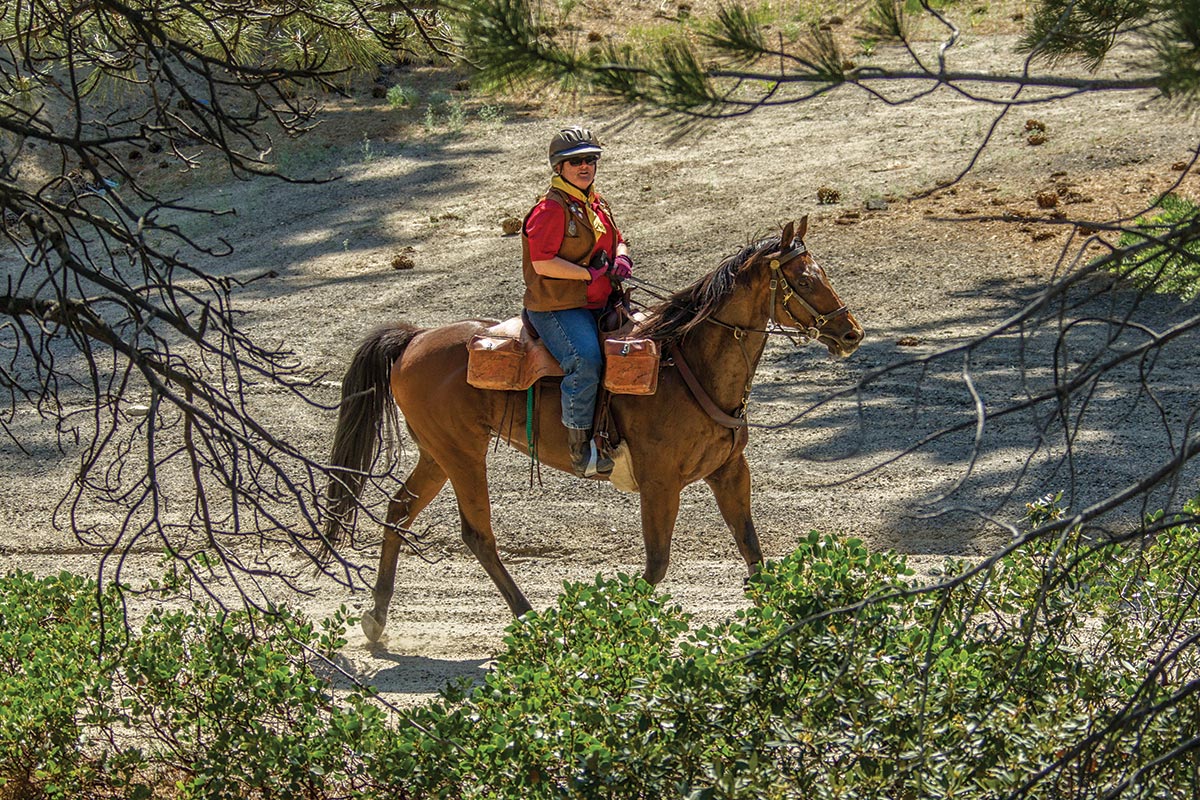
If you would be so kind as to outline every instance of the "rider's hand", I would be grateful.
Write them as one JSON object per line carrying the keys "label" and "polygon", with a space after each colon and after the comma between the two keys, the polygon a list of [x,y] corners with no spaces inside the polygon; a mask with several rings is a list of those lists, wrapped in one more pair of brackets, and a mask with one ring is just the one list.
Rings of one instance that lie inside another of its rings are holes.
{"label": "rider's hand", "polygon": [[611,270],[612,276],[619,280],[623,280],[631,276],[633,264],[631,258],[625,254],[621,254],[615,257]]}
{"label": "rider's hand", "polygon": [[595,282],[600,276],[608,274],[611,268],[610,258],[605,250],[597,250],[592,256],[586,267],[589,274],[588,284]]}

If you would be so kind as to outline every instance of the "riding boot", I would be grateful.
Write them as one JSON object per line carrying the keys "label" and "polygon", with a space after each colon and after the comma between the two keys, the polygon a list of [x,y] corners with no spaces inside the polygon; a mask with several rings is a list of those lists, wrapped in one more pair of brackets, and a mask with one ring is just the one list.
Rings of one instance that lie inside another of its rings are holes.
{"label": "riding boot", "polygon": [[590,477],[610,474],[613,468],[613,463],[611,459],[601,454],[596,446],[591,429],[583,429],[567,428],[569,451],[574,473],[579,477]]}

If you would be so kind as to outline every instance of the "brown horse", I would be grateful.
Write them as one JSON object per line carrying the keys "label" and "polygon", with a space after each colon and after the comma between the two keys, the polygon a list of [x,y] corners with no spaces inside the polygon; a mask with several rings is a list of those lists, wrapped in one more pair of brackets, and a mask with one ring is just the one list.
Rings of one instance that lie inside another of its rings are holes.
{"label": "brown horse", "polygon": [[[743,451],[747,440],[744,412],[754,374],[770,333],[788,333],[823,343],[834,356],[848,356],[862,343],[863,332],[803,243],[808,217],[777,235],[748,246],[695,283],[652,308],[637,334],[659,341],[666,356],[655,395],[617,395],[611,400],[612,419],[629,448],[633,475],[639,488],[646,562],[644,579],[655,584],[664,578],[682,488],[702,478],[710,487],[751,575],[763,560],[751,515],[750,471]],[[527,450],[524,393],[475,389],[466,382],[467,342],[490,323],[464,321],[424,330],[398,323],[376,330],[360,345],[346,374],[331,462],[337,473],[328,490],[327,544],[332,548],[353,522],[361,487],[374,461],[383,423],[395,426],[397,406],[418,449],[418,461],[389,504],[373,606],[362,618],[363,631],[372,642],[383,635],[403,533],[449,480],[456,496],[465,543],[480,562],[516,616],[532,608],[500,560],[492,527],[486,461],[490,441],[497,436],[518,449]],[[537,453],[543,463],[570,473],[571,467],[556,381],[544,380],[544,398],[535,413],[540,432]]]}

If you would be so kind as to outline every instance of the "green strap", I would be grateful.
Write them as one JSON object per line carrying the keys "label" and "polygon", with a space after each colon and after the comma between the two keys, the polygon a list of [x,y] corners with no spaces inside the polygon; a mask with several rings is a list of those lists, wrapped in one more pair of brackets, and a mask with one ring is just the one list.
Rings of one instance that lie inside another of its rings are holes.
{"label": "green strap", "polygon": [[537,460],[537,456],[536,447],[534,439],[534,429],[533,425],[534,413],[534,391],[536,386],[536,382],[528,388],[527,393],[526,424],[526,429],[527,443],[530,455],[535,463]]}

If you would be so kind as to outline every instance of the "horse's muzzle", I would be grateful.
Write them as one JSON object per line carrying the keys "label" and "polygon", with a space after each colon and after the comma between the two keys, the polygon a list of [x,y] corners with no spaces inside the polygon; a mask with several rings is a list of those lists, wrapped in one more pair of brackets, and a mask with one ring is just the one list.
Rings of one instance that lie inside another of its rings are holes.
{"label": "horse's muzzle", "polygon": [[836,332],[826,331],[821,333],[819,339],[827,348],[831,355],[841,358],[847,357],[856,351],[863,341],[864,335],[863,328],[851,317],[847,318],[851,324],[847,330]]}

